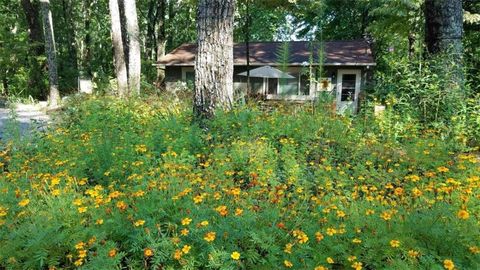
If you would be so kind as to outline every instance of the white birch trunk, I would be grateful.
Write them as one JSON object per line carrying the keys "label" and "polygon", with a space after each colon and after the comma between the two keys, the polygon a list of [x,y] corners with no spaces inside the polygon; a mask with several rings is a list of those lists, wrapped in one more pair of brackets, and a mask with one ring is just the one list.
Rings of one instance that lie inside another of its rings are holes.
{"label": "white birch trunk", "polygon": [[129,51],[128,60],[128,80],[129,90],[130,94],[134,93],[138,95],[140,92],[141,61],[141,55],[140,38],[136,6],[135,0],[123,0],[124,4],[125,18],[127,35],[128,39],[128,53]]}
{"label": "white birch trunk", "polygon": [[50,0],[40,0],[42,16],[44,29],[45,43],[45,48],[47,56],[48,71],[49,77],[49,94],[48,99],[50,106],[54,107],[57,106],[60,99],[60,95],[58,85],[58,79],[57,66],[55,41],[53,27],[52,14],[50,8]]}
{"label": "white birch trunk", "polygon": [[112,40],[114,51],[114,59],[115,71],[117,79],[118,87],[118,94],[122,97],[126,96],[128,92],[128,85],[127,70],[124,51],[124,45],[123,45],[119,6],[118,0],[109,0],[109,5],[111,21],[111,28]]}

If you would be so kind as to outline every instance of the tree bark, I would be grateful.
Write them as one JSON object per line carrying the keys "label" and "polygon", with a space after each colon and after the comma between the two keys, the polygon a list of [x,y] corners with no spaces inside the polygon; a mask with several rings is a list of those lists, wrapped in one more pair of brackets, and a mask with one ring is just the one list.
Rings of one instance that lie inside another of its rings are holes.
{"label": "tree bark", "polygon": [[118,91],[119,96],[123,97],[127,95],[128,91],[128,86],[127,69],[125,60],[124,47],[122,37],[119,4],[117,0],[109,0],[109,5],[111,21],[112,42],[114,51],[114,61],[116,77],[117,77]]}
{"label": "tree bark", "polygon": [[[166,24],[165,19],[167,4],[166,0],[158,0],[157,13],[157,20],[156,29],[157,33],[156,46],[156,60],[159,61],[161,57],[165,55],[166,39]],[[165,70],[158,68],[157,71],[157,78],[156,82],[158,87],[162,87],[164,82],[165,74]]]}
{"label": "tree bark", "polygon": [[194,112],[196,116],[200,120],[213,117],[217,109],[227,110],[231,109],[233,100],[233,17],[236,0],[200,0],[198,4],[197,15],[197,31],[198,35],[197,44],[197,52],[195,64],[195,83],[194,106]]}
{"label": "tree bark", "polygon": [[[442,73],[448,82],[447,89],[458,90],[463,90],[463,77],[462,58],[463,50],[462,46],[463,26],[463,17],[462,0],[425,0],[425,27],[426,31],[425,36],[427,51],[431,56],[439,55],[442,63],[438,73]],[[455,91],[463,94],[463,91]],[[463,100],[460,94],[459,100]]]}
{"label": "tree bark", "polygon": [[56,56],[56,51],[55,40],[54,36],[52,14],[50,8],[50,0],[40,0],[41,9],[42,13],[44,29],[45,39],[45,48],[47,56],[47,60],[49,77],[49,96],[48,98],[50,106],[57,106],[60,99],[60,95],[58,85],[57,61]]}
{"label": "tree bark", "polygon": [[136,6],[135,0],[123,0],[124,4],[126,30],[128,41],[128,79],[129,93],[140,94],[140,87],[141,65],[141,59],[140,38]]}
{"label": "tree bark", "polygon": [[147,25],[145,47],[145,53],[147,57],[146,58],[153,61],[155,60],[155,47],[156,49],[155,42],[156,36],[155,31],[155,27],[157,22],[158,16],[156,12],[157,8],[158,7],[156,6],[161,4],[156,2],[160,2],[163,0],[150,0],[148,4],[147,20]]}
{"label": "tree bark", "polygon": [[425,36],[428,52],[432,54],[445,53],[450,53],[457,54],[457,57],[462,54],[463,17],[462,0],[426,0],[425,3],[426,35]]}
{"label": "tree bark", "polygon": [[84,0],[83,8],[84,10],[84,26],[85,30],[84,43],[84,49],[82,53],[81,60],[82,58],[82,70],[84,74],[88,76],[92,76],[91,59],[92,61],[92,50],[91,45],[92,47],[91,28],[91,20],[90,18],[91,14],[90,9],[92,8],[92,4],[91,0]]}
{"label": "tree bark", "polygon": [[30,76],[28,84],[31,89],[38,89],[39,98],[47,98],[46,88],[43,82],[43,70],[42,66],[45,65],[44,61],[39,62],[38,57],[42,56],[45,52],[44,41],[42,26],[40,20],[41,17],[40,12],[39,2],[35,1],[27,0],[22,0],[21,2],[28,26],[29,34],[29,38],[31,57],[30,61],[31,65],[30,72],[29,71]]}

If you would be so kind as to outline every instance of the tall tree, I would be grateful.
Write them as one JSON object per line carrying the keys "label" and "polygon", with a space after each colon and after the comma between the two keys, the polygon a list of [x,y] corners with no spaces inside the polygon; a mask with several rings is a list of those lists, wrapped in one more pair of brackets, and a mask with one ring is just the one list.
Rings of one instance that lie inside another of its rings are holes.
{"label": "tall tree", "polygon": [[463,32],[463,17],[462,0],[426,0],[425,3],[425,38],[427,50],[431,55],[441,55],[443,62],[443,73],[450,78],[447,79],[454,84],[449,86],[451,88],[461,89],[463,84],[462,56],[463,52],[462,40]]}
{"label": "tall tree", "polygon": [[[165,55],[167,38],[166,33],[166,18],[167,0],[159,0],[157,8],[157,17],[156,30],[157,34],[156,45],[156,60],[159,61],[161,57]],[[165,76],[164,70],[161,69],[157,69],[157,86],[162,86]],[[171,5],[171,3],[168,4]]]}
{"label": "tall tree", "polygon": [[44,55],[45,50],[43,36],[43,32],[40,20],[40,11],[39,2],[30,0],[22,0],[21,2],[27,23],[29,36],[30,50],[31,56],[30,63],[31,65],[29,82],[28,83],[30,89],[36,89],[40,97],[44,98],[47,96],[45,92],[45,86],[43,83],[43,75],[42,66],[44,65],[44,61],[39,61],[39,58]]}
{"label": "tall tree", "polygon": [[428,52],[433,54],[442,53],[452,53],[460,56],[462,52],[463,19],[462,0],[426,0],[425,4],[426,34],[425,38]]}
{"label": "tall tree", "polygon": [[40,0],[43,21],[45,38],[45,46],[47,57],[48,68],[49,78],[49,100],[50,106],[56,106],[58,103],[60,98],[60,94],[58,86],[58,78],[57,67],[56,50],[55,41],[53,27],[52,14],[50,8],[50,0]]}
{"label": "tall tree", "polygon": [[213,117],[216,109],[221,109],[227,110],[232,107],[233,97],[233,18],[236,0],[201,0],[198,2],[197,15],[197,51],[195,65],[195,80],[194,111],[195,115],[201,119]]}
{"label": "tall tree", "polygon": [[117,79],[118,89],[118,94],[121,96],[126,96],[128,91],[128,83],[127,70],[124,51],[124,46],[122,36],[120,13],[119,5],[118,0],[109,0],[109,5],[111,21],[111,28],[112,40],[114,51],[114,59],[115,71]]}
{"label": "tall tree", "polygon": [[140,94],[141,61],[140,36],[137,14],[136,4],[135,0],[123,0],[124,6],[124,12],[127,38],[128,40],[128,78],[129,94],[133,93]]}

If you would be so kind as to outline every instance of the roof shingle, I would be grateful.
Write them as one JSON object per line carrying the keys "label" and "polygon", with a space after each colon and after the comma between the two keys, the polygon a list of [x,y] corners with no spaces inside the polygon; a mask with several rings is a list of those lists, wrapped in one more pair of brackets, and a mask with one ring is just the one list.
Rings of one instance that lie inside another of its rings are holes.
{"label": "roof shingle", "polygon": [[[371,50],[367,42],[363,40],[358,40],[354,41],[328,41],[324,43],[324,65],[346,65],[350,66],[359,65],[375,65]],[[281,49],[284,42],[253,42],[249,44],[250,52],[250,65],[268,65],[277,66],[281,64],[280,55]],[[304,65],[310,63],[310,55],[313,55],[313,60],[314,64],[318,64],[318,59],[320,44],[316,44],[308,41],[288,41],[289,57],[288,65]],[[162,57],[157,64],[169,66],[193,66],[196,52],[196,44],[184,44]],[[245,43],[236,43],[234,46],[234,65],[246,65],[246,47]]]}

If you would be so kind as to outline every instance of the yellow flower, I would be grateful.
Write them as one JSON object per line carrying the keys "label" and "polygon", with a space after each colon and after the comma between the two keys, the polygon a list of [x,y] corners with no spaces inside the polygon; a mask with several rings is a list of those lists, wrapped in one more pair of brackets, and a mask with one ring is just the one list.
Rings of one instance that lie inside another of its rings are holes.
{"label": "yellow flower", "polygon": [[200,222],[200,226],[203,226],[204,227],[209,225],[209,222],[207,220],[203,220],[205,221]]}
{"label": "yellow flower", "polygon": [[323,240],[324,237],[322,233],[318,232],[316,232],[315,235],[316,241],[319,242],[322,240]]}
{"label": "yellow flower", "polygon": [[83,249],[85,247],[85,243],[82,241],[80,242],[75,245],[75,249],[80,250],[78,249]]}
{"label": "yellow flower", "polygon": [[408,256],[412,257],[413,258],[417,258],[419,256],[419,252],[414,250],[409,250],[408,252]]}
{"label": "yellow flower", "polygon": [[313,269],[315,270],[327,270],[329,269],[323,266],[318,266]]}
{"label": "yellow flower", "polygon": [[479,254],[480,252],[480,248],[477,246],[470,246],[469,249],[470,252],[474,254]]}
{"label": "yellow flower", "polygon": [[422,195],[422,191],[421,190],[417,188],[413,188],[412,193],[413,197],[418,197]]}
{"label": "yellow flower", "polygon": [[346,216],[346,215],[343,211],[339,210],[336,212],[337,217],[342,218]]}
{"label": "yellow flower", "polygon": [[145,248],[144,251],[144,256],[147,257],[152,257],[154,254],[153,250],[149,248]]}
{"label": "yellow flower", "polygon": [[27,206],[30,202],[30,200],[28,199],[24,199],[22,200],[17,204],[22,207],[23,207]]}
{"label": "yellow flower", "polygon": [[291,254],[291,250],[293,246],[293,244],[289,243],[288,242],[285,246],[284,252],[287,253]]}
{"label": "yellow flower", "polygon": [[83,207],[79,207],[78,210],[79,213],[85,213],[86,212],[88,208],[85,206]]}
{"label": "yellow flower", "polygon": [[191,248],[192,247],[188,245],[184,245],[182,249],[182,251],[184,254],[188,254]]}
{"label": "yellow flower", "polygon": [[470,215],[468,211],[461,209],[463,210],[459,210],[457,213],[457,217],[461,219],[465,219],[464,220],[468,219]]}
{"label": "yellow flower", "polygon": [[187,236],[189,232],[189,230],[185,228],[180,231],[180,232],[182,236]]}
{"label": "yellow flower", "polygon": [[97,225],[99,225],[103,224],[104,220],[102,219],[97,219],[96,222]]}
{"label": "yellow flower", "polygon": [[185,218],[181,220],[181,224],[185,226],[190,224],[192,220],[193,219],[191,219],[187,217],[188,218]]}
{"label": "yellow flower", "polygon": [[77,260],[74,262],[75,267],[76,266],[81,266],[83,264],[83,260],[81,258]]}
{"label": "yellow flower", "polygon": [[398,240],[391,240],[390,242],[390,246],[394,248],[398,248],[400,245],[400,241]]}
{"label": "yellow flower", "polygon": [[364,265],[360,262],[355,262],[350,266],[354,269],[356,270],[360,270],[364,267],[361,266]]}
{"label": "yellow flower", "polygon": [[79,258],[83,258],[87,257],[87,251],[85,250],[79,250],[78,253],[79,253],[78,256]]}
{"label": "yellow flower", "polygon": [[123,201],[118,201],[116,205],[119,210],[123,211],[127,209],[128,205]]}
{"label": "yellow flower", "polygon": [[289,261],[287,260],[284,260],[284,263],[285,267],[290,268],[294,265]]}
{"label": "yellow flower", "polygon": [[136,220],[138,221],[134,222],[134,226],[137,227],[141,226],[145,224],[145,220]]}
{"label": "yellow flower", "polygon": [[450,170],[446,167],[442,166],[440,167],[439,168],[438,166],[437,171],[442,172],[447,172]]}
{"label": "yellow flower", "polygon": [[326,263],[332,264],[336,262],[330,257],[327,257],[326,261],[328,262]]}
{"label": "yellow flower", "polygon": [[231,253],[231,258],[234,260],[239,260],[240,258],[240,253],[236,251],[235,251]]}
{"label": "yellow flower", "polygon": [[215,209],[221,216],[227,216],[228,213],[227,206],[223,205],[219,206]]}
{"label": "yellow flower", "polygon": [[456,267],[455,266],[452,260],[448,259],[445,259],[443,262],[444,268],[448,270],[452,270]]}
{"label": "yellow flower", "polygon": [[216,233],[214,232],[209,232],[205,234],[204,239],[205,241],[210,242],[214,241],[216,237]]}
{"label": "yellow flower", "polygon": [[235,211],[235,216],[241,216],[243,212],[243,210],[239,208],[236,208]]}
{"label": "yellow flower", "polygon": [[386,211],[385,211],[379,216],[382,216],[380,217],[386,221],[390,220],[392,217],[391,213],[390,213]]}
{"label": "yellow flower", "polygon": [[326,231],[327,235],[332,236],[337,233],[337,230],[333,228],[327,228],[327,233]]}
{"label": "yellow flower", "polygon": [[198,204],[202,202],[203,201],[203,197],[202,195],[198,195],[193,198],[195,204]]}
{"label": "yellow flower", "polygon": [[355,238],[351,241],[356,244],[359,244],[363,241],[361,239]]}

